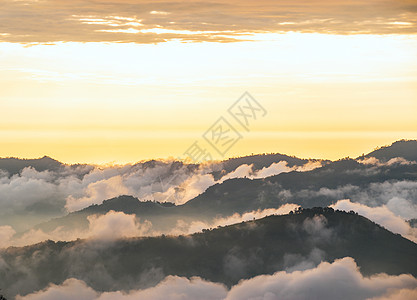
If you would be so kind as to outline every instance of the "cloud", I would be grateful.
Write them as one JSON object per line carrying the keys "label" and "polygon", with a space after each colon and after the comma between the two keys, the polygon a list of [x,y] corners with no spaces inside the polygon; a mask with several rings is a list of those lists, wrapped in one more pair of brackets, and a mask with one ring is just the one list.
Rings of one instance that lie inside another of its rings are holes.
{"label": "cloud", "polygon": [[[216,181],[211,173],[222,168],[222,163],[217,163],[202,165],[191,165],[169,160],[159,160],[132,165],[100,166],[67,166],[57,171],[47,171],[39,172],[32,168],[25,168],[18,174],[10,176],[5,172],[0,172],[0,225],[10,225],[19,233],[37,224],[49,219],[64,215],[68,212],[79,210],[94,204],[100,204],[104,200],[124,194],[132,195],[142,200],[152,200],[182,204],[202,193],[209,187],[215,184],[223,182],[228,179],[245,177],[253,179],[276,175],[284,172],[299,171],[307,171],[321,166],[321,162],[310,161],[303,166],[289,167],[284,160],[258,170],[253,170],[253,165],[243,164]],[[286,191],[278,188],[276,194],[284,202],[294,202],[298,199],[306,199],[316,197],[333,199],[335,202],[340,199],[350,198],[352,202],[357,202],[370,206],[377,206],[386,205],[391,211],[405,219],[415,218],[417,214],[417,182],[411,181],[389,181],[380,183],[372,183],[364,187],[349,185],[341,186],[335,189],[323,188],[316,190],[306,190]]]}
{"label": "cloud", "polygon": [[207,165],[195,166],[173,161],[160,161],[150,163],[140,163],[135,165],[107,166],[67,166],[55,171],[47,171],[39,172],[30,167],[25,168],[18,174],[11,176],[6,172],[0,170],[0,221],[0,225],[11,225],[16,231],[22,231],[44,220],[63,215],[67,212],[78,210],[93,204],[100,204],[104,200],[124,194],[129,194],[145,200],[167,200],[164,193],[172,187],[176,188],[180,187],[188,192],[182,196],[190,198],[195,194],[195,189],[204,191],[207,186],[201,179],[192,175],[198,175],[203,176],[218,167]]}
{"label": "cloud", "polygon": [[392,232],[400,234],[405,237],[417,243],[417,229],[411,228],[409,224],[400,217],[396,215],[384,205],[379,207],[369,207],[365,205],[358,203],[353,203],[346,199],[347,200],[340,200],[335,204],[330,206],[336,209],[346,211],[350,211],[352,210],[376,223],[381,225]]}
{"label": "cloud", "polygon": [[283,262],[285,271],[290,273],[294,271],[302,271],[315,268],[318,265],[325,259],[325,252],[318,248],[313,248],[307,257],[305,257],[299,254],[288,253],[284,255]]}
{"label": "cloud", "polygon": [[360,203],[370,207],[376,207],[384,205],[396,215],[406,220],[412,219],[417,217],[417,182],[408,180],[396,181],[373,182],[362,186],[349,184],[340,186],[336,188],[329,188],[325,187],[315,190],[310,189],[294,190],[296,191],[281,190],[281,193],[286,193],[286,201],[290,202],[298,199],[325,198],[335,202],[341,199],[345,199],[349,198],[351,202]]}
{"label": "cloud", "polygon": [[167,198],[175,199],[175,204],[183,204],[202,193],[209,187],[218,183],[222,183],[227,180],[235,178],[248,178],[255,179],[264,178],[277,175],[283,173],[294,171],[304,172],[309,171],[322,166],[321,161],[310,161],[301,166],[288,167],[286,160],[275,163],[273,163],[269,166],[256,171],[253,170],[253,165],[243,164],[239,166],[234,170],[226,174],[216,181],[213,175],[209,174],[196,174],[186,180],[177,187],[173,186],[166,192],[164,193]]}
{"label": "cloud", "polygon": [[101,294],[98,300],[122,299],[125,300],[141,299],[148,300],[164,300],[168,297],[171,299],[191,300],[204,298],[208,300],[223,299],[227,292],[225,287],[221,284],[209,282],[197,277],[194,277],[190,279],[174,276],[170,276],[155,287],[143,290],[136,291],[126,294],[119,292]]}
{"label": "cloud", "polygon": [[235,178],[241,178],[245,177],[253,179],[264,178],[277,175],[283,173],[285,173],[293,171],[297,171],[301,172],[310,171],[316,168],[322,167],[322,163],[319,161],[309,161],[305,164],[301,166],[297,166],[289,167],[287,161],[280,161],[276,163],[272,163],[269,167],[263,167],[261,170],[253,171],[253,165],[241,164],[236,170],[225,175],[221,178],[220,183],[228,179]]}
{"label": "cloud", "polygon": [[301,166],[297,166],[295,170],[300,172],[304,172],[314,170],[314,169],[322,167],[323,165],[321,161],[308,161],[307,163]]}
{"label": "cloud", "polygon": [[417,164],[417,162],[413,161],[409,161],[401,157],[396,157],[391,159],[386,162],[382,162],[378,159],[374,157],[370,157],[360,160],[356,160],[360,163],[366,165],[374,165],[379,167],[384,166],[391,166],[396,164],[401,165],[413,165]]}
{"label": "cloud", "polygon": [[[311,170],[311,163],[309,162],[302,166],[287,167],[287,161],[281,161],[277,163],[272,163],[269,167],[265,167],[257,171],[253,171],[253,165],[243,164],[239,166],[234,170],[226,174],[216,181],[212,174],[196,174],[187,179],[178,186],[173,186],[163,194],[171,201],[174,199],[175,204],[183,204],[202,193],[209,187],[215,184],[222,183],[227,180],[235,178],[247,178],[256,179],[263,178],[280,174],[280,173],[289,172],[296,170],[302,171]],[[321,166],[320,161],[319,164],[314,163],[315,167]]]}
{"label": "cloud", "polygon": [[92,215],[87,217],[89,224],[88,229],[84,230],[79,230],[75,229],[65,230],[60,226],[50,232],[45,232],[39,229],[32,229],[21,235],[16,235],[16,231],[10,226],[0,226],[0,248],[5,248],[11,246],[21,247],[34,244],[48,240],[57,241],[72,241],[79,238],[84,239],[104,241],[112,241],[124,238],[150,236],[158,236],[162,234],[171,235],[175,235],[190,234],[200,232],[204,229],[215,228],[219,226],[225,226],[255,219],[259,219],[271,215],[280,215],[287,214],[300,206],[293,204],[285,204],[276,209],[267,209],[248,212],[241,215],[236,213],[228,217],[216,218],[211,222],[194,221],[188,222],[182,220],[178,220],[175,227],[166,231],[154,230],[151,222],[147,220],[140,221],[134,214],[127,214],[120,212],[110,211],[103,215]]}
{"label": "cloud", "polygon": [[310,236],[311,241],[314,243],[321,241],[328,241],[331,239],[333,232],[330,228],[327,228],[327,219],[322,215],[316,215],[312,218],[306,218],[303,223],[303,228]]}
{"label": "cloud", "polygon": [[73,278],[66,280],[61,286],[52,285],[47,289],[43,291],[32,294],[28,296],[24,297],[17,296],[16,299],[44,300],[58,300],[56,299],[65,300],[70,300],[74,299],[74,297],[78,300],[84,300],[97,299],[98,293],[91,288],[87,286],[84,282]]}
{"label": "cloud", "polygon": [[126,214],[122,212],[110,211],[103,215],[92,215],[87,217],[89,225],[87,230],[64,230],[60,227],[50,232],[46,233],[39,229],[32,229],[22,235],[16,235],[16,231],[9,226],[0,226],[0,248],[5,248],[11,246],[15,246],[20,247],[37,243],[48,240],[59,241],[68,241],[75,240],[79,238],[84,239],[88,239],[96,241],[113,241],[118,239],[142,236],[158,235],[161,232],[152,231],[152,223],[148,221],[140,222],[134,214]]}
{"label": "cloud", "polygon": [[61,286],[53,285],[42,291],[25,296],[17,296],[16,300],[38,300],[74,299],[93,300],[132,300],[136,299],[151,300],[161,300],[170,299],[187,300],[202,299],[211,300],[224,299],[226,295],[227,291],[224,285],[215,283],[208,282],[197,277],[189,279],[176,276],[168,276],[160,283],[157,286],[143,290],[132,291],[128,293],[120,292],[107,292],[100,294],[89,287],[82,281],[73,278],[66,280]]}
{"label": "cloud", "polygon": [[[124,194],[129,194],[144,200],[167,201],[182,204],[202,193],[209,187],[217,183],[221,183],[228,179],[245,177],[254,178],[261,178],[295,170],[303,171],[320,166],[320,162],[308,162],[305,166],[290,168],[285,161],[275,163],[258,171],[252,171],[252,165],[243,164],[216,181],[211,173],[222,168],[222,163],[191,165],[169,160],[161,160],[150,163],[141,163],[134,165],[96,166],[87,165],[81,166],[66,166],[57,171],[48,171],[39,172],[30,167],[25,168],[18,174],[11,176],[4,171],[0,171],[0,217],[0,225],[11,225],[19,229],[26,224],[27,228],[41,222],[41,220],[35,218],[31,223],[27,213],[47,219],[85,208],[93,204],[100,204],[104,200]],[[20,214],[25,218],[24,222],[16,223],[17,218],[11,216]],[[8,224],[9,221],[16,224]]]}
{"label": "cloud", "polygon": [[94,300],[167,299],[210,299],[242,300],[249,299],[274,299],[299,300],[315,298],[322,299],[356,300],[371,299],[388,299],[392,300],[396,299],[411,300],[416,293],[417,281],[412,275],[405,275],[391,276],[384,274],[378,274],[371,277],[363,277],[359,271],[355,261],[349,256],[331,263],[321,262],[316,268],[300,271],[287,272],[281,271],[271,275],[262,275],[241,281],[229,290],[223,284],[209,282],[197,277],[189,279],[176,276],[168,276],[161,282],[153,287],[141,290],[133,290],[127,293],[123,292],[109,292],[99,293],[94,291],[83,282],[76,279],[68,279],[61,285],[51,285],[44,290],[24,296],[16,296],[17,300],[79,299]]}
{"label": "cloud", "polygon": [[0,226],[0,248],[7,247],[10,240],[16,232],[11,226]]}
{"label": "cloud", "polygon": [[176,203],[175,204],[179,205],[183,204],[197,196],[205,191],[209,187],[215,184],[216,182],[212,174],[195,174],[194,175],[186,179],[178,185],[172,185],[163,193],[156,193],[152,196],[160,200]]}
{"label": "cloud", "polygon": [[281,162],[271,164],[269,167],[265,167],[262,169],[256,172],[251,178],[263,178],[272,176],[280,174],[280,173],[289,172],[296,169],[297,167],[298,166],[294,166],[293,168],[288,167],[286,161],[279,161]]}
{"label": "cloud", "polygon": [[291,273],[283,272],[278,272],[272,275],[263,275],[247,280],[241,282],[230,290],[226,299],[228,300],[241,299],[311,299],[312,296],[319,299],[336,299],[345,300],[365,299],[385,294],[392,289],[413,288],[417,286],[417,280],[410,275],[390,276],[383,274],[373,276],[368,278],[361,275],[356,264],[352,258],[346,257],[331,264],[326,262],[321,263],[317,268],[303,271],[295,271]]}
{"label": "cloud", "polygon": [[399,197],[394,196],[394,197],[389,200],[386,204],[386,207],[391,211],[397,215],[402,217],[403,218],[408,220],[413,218],[417,218],[417,205],[406,199]]}
{"label": "cloud", "polygon": [[119,196],[130,192],[123,184],[122,178],[119,174],[115,176],[110,178],[97,181],[89,184],[85,190],[86,196],[79,198],[75,198],[71,195],[67,197],[66,202],[65,208],[70,212],[74,211],[79,210],[93,204],[101,204],[103,200]]}
{"label": "cloud", "polygon": [[394,290],[393,292],[389,293],[388,294],[381,297],[379,297],[368,299],[371,300],[413,300],[417,299],[417,288],[413,289],[406,289]]}
{"label": "cloud", "polygon": [[55,184],[51,180],[50,171],[38,172],[30,167],[22,170],[21,174],[9,177],[3,173],[3,177],[0,180],[0,197],[2,200],[0,203],[0,210],[2,214],[10,214],[15,210],[19,210],[23,208],[31,209],[35,204],[41,201],[48,203],[59,193]]}
{"label": "cloud", "polygon": [[293,204],[285,204],[276,209],[273,208],[253,211],[242,214],[236,213],[231,216],[227,217],[220,218],[216,218],[211,222],[193,221],[188,223],[182,220],[178,220],[175,228],[166,233],[174,235],[185,234],[189,234],[193,233],[200,232],[204,229],[213,228],[220,226],[225,226],[262,218],[271,215],[280,215],[287,214],[292,211],[299,207],[299,205]]}
{"label": "cloud", "polygon": [[150,229],[152,225],[149,221],[146,221],[142,224],[136,221],[135,215],[129,215],[122,212],[117,212],[111,211],[101,216],[94,216],[96,215],[88,216],[87,218],[89,222],[89,228],[88,237],[95,239],[106,240],[111,240],[121,238],[125,238],[138,236],[142,236],[149,233]]}
{"label": "cloud", "polygon": [[272,32],[311,32],[345,34],[405,34],[415,33],[416,18],[415,5],[412,1],[385,1],[375,0],[364,2],[323,1],[305,2],[261,0],[255,3],[251,1],[190,1],[186,3],[179,1],[156,1],[148,2],[128,0],[115,1],[100,0],[96,1],[76,0],[71,6],[65,1],[21,1],[1,0],[0,20],[4,20],[0,37],[2,41],[26,43],[81,42],[111,42],[158,43],[171,40],[228,42],[251,38],[247,33]]}

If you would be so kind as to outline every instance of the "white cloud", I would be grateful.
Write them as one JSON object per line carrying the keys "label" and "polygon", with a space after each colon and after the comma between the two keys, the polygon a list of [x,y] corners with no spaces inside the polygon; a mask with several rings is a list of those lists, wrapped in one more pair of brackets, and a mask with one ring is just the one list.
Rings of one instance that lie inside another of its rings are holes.
{"label": "white cloud", "polygon": [[277,175],[283,173],[291,172],[292,171],[296,171],[301,172],[310,171],[317,168],[322,167],[322,163],[319,161],[309,161],[305,164],[301,166],[297,166],[289,167],[287,162],[285,161],[281,161],[276,163],[272,163],[269,167],[265,167],[258,171],[253,174],[248,174],[247,176],[251,178],[264,178]]}
{"label": "white cloud", "polygon": [[313,242],[322,241],[327,241],[332,237],[333,231],[329,228],[327,228],[327,219],[322,215],[316,215],[312,218],[306,218],[303,223],[303,228],[310,236]]}
{"label": "white cloud", "polygon": [[[228,179],[241,178],[247,177],[252,179],[257,178],[263,178],[280,174],[281,173],[294,171],[294,170],[302,172],[311,170],[322,166],[321,162],[308,162],[304,165],[300,166],[288,167],[286,161],[281,161],[277,163],[272,163],[269,167],[265,167],[257,171],[253,171],[253,165],[243,164],[239,166],[234,170],[222,176],[219,180],[215,180],[213,175],[209,174],[212,171],[219,165],[212,165],[208,167],[200,168],[192,174],[187,175],[181,174],[174,174],[171,179],[156,183],[161,185],[163,191],[159,192],[154,192],[152,195],[153,198],[160,201],[167,201],[172,202],[178,205],[183,204],[204,192],[206,189],[215,184],[222,183]],[[130,194],[135,191],[129,190]]]}
{"label": "white cloud", "polygon": [[9,226],[0,226],[0,248],[3,247],[15,246],[19,247],[38,243],[46,240],[61,241],[70,241],[78,238],[85,239],[108,241],[112,241],[117,239],[133,237],[155,235],[160,232],[152,232],[152,223],[148,221],[140,222],[134,214],[130,215],[122,212],[109,211],[104,215],[92,215],[87,217],[89,224],[88,230],[63,230],[61,226],[50,232],[46,233],[39,229],[32,229],[21,236],[15,236],[15,231]]}
{"label": "white cloud", "polygon": [[136,221],[135,215],[129,215],[122,212],[117,212],[111,211],[101,216],[95,216],[95,215],[87,217],[89,224],[89,228],[88,237],[95,239],[106,240],[112,240],[120,238],[125,238],[139,236],[148,235],[152,225],[149,221],[146,221],[142,224]]}
{"label": "white cloud", "polygon": [[370,299],[368,300],[413,300],[417,299],[417,288],[413,289],[397,289],[390,293],[381,297],[378,297]]}
{"label": "white cloud", "polygon": [[170,12],[160,11],[150,11],[150,14],[159,15],[166,15],[170,14]]}
{"label": "white cloud", "polygon": [[5,247],[7,247],[10,240],[16,232],[12,227],[7,225],[8,226],[0,226],[0,248]]}
{"label": "white cloud", "polygon": [[56,197],[59,193],[56,185],[50,181],[51,177],[50,173],[46,171],[44,172],[38,172],[31,168],[24,168],[20,175],[14,175],[10,177],[4,176],[0,179],[0,204],[0,214],[5,215],[13,213],[16,211],[21,211],[37,203],[44,202],[48,203],[51,199]]}
{"label": "white cloud", "polygon": [[247,280],[241,282],[230,290],[226,298],[227,300],[250,299],[276,299],[295,300],[310,299],[313,297],[318,299],[361,300],[385,294],[393,289],[412,288],[417,287],[417,280],[410,275],[390,276],[383,274],[373,276],[368,278],[361,275],[353,259],[348,257],[330,263],[323,262],[316,268],[303,271],[295,271],[291,273],[283,272],[278,272],[272,275],[263,275]]}
{"label": "white cloud", "polygon": [[381,225],[394,233],[398,233],[407,238],[417,242],[417,229],[411,228],[409,224],[400,217],[396,215],[385,206],[375,207],[369,207],[365,205],[358,203],[353,203],[346,199],[344,200],[340,200],[335,204],[331,206],[335,209],[346,211],[350,211],[352,210],[376,223]]}
{"label": "white cloud", "polygon": [[67,201],[65,207],[69,212],[79,210],[93,204],[102,204],[103,200],[119,196],[120,195],[126,194],[130,191],[123,184],[122,177],[119,175],[110,178],[97,181],[89,184],[85,190],[86,196],[79,198],[75,198],[71,195],[67,197]]}
{"label": "white cloud", "polygon": [[222,284],[209,282],[197,277],[189,279],[176,276],[168,276],[164,280],[154,287],[141,290],[133,290],[127,293],[119,291],[99,293],[94,291],[83,282],[76,279],[68,279],[61,286],[51,285],[44,290],[24,296],[17,296],[16,300],[82,299],[87,300],[100,300],[167,299],[181,300],[194,299],[210,300],[219,299],[233,300],[264,299],[306,300],[311,298],[324,299],[355,300],[371,299],[376,300],[411,300],[416,295],[417,279],[410,275],[404,275],[392,276],[384,274],[378,274],[371,277],[363,277],[359,271],[355,261],[349,256],[331,263],[323,262],[315,268],[306,270],[289,272],[281,271],[271,275],[262,275],[246,280],[242,280],[229,290]]}
{"label": "white cloud", "polygon": [[271,176],[277,175],[284,172],[289,172],[295,169],[296,168],[291,168],[287,166],[287,162],[283,161],[279,161],[281,162],[271,164],[269,167],[265,167],[257,172],[251,177],[256,178],[263,178]]}
{"label": "white cloud", "polygon": [[91,288],[87,286],[84,282],[73,278],[66,280],[61,286],[52,285],[45,290],[34,293],[24,297],[18,296],[17,295],[16,300],[22,299],[39,300],[71,300],[75,299],[80,300],[88,300],[97,299],[98,293]]}
{"label": "white cloud", "polygon": [[287,214],[292,211],[299,207],[299,205],[293,204],[285,204],[276,209],[274,208],[253,211],[242,214],[236,213],[231,216],[227,217],[220,218],[216,218],[211,222],[193,221],[189,223],[185,222],[182,220],[177,221],[176,227],[167,233],[176,235],[181,234],[189,234],[202,231],[204,229],[211,228],[215,228],[219,226],[225,226],[255,219],[259,219],[271,215],[280,215]]}
{"label": "white cloud", "polygon": [[379,167],[382,166],[390,166],[395,164],[404,165],[412,165],[417,164],[417,162],[413,161],[409,161],[401,157],[396,157],[391,159],[386,162],[382,162],[378,159],[374,157],[370,157],[360,160],[356,160],[360,163],[366,165],[374,165]]}
{"label": "white cloud", "polygon": [[417,205],[412,203],[411,201],[400,197],[395,196],[389,200],[386,204],[386,207],[391,211],[397,215],[402,217],[403,218],[408,220],[413,218],[417,218]]}
{"label": "white cloud", "polygon": [[403,181],[396,181],[374,182],[362,187],[350,184],[337,187],[333,189],[323,187],[318,190],[314,190],[306,189],[294,191],[289,194],[288,200],[300,198],[305,198],[322,197],[333,198],[335,202],[336,200],[349,198],[352,202],[359,203],[372,207],[375,207],[384,205],[396,215],[406,220],[417,218],[417,181],[401,180]]}
{"label": "white cloud", "polygon": [[175,227],[167,231],[153,230],[151,221],[145,220],[141,221],[133,214],[127,214],[120,212],[110,211],[103,215],[92,215],[87,217],[89,224],[88,230],[77,230],[75,229],[65,230],[61,227],[58,227],[52,231],[47,233],[39,229],[32,229],[20,236],[15,236],[15,230],[9,226],[0,226],[0,247],[18,246],[19,247],[38,243],[46,240],[61,241],[70,241],[79,238],[83,239],[104,240],[110,241],[122,238],[145,236],[157,236],[163,234],[173,235],[188,234],[200,232],[204,229],[213,228],[220,226],[225,226],[255,219],[259,219],[269,215],[279,215],[286,214],[300,206],[292,204],[285,204],[276,209],[273,208],[248,212],[241,215],[236,213],[228,217],[216,218],[211,222],[194,221],[186,222],[182,220],[178,220]]}
{"label": "white cloud", "polygon": [[295,170],[304,171],[320,165],[316,162],[309,162],[305,166],[289,168],[285,161],[275,163],[256,172],[252,171],[252,165],[243,164],[216,181],[210,173],[221,168],[223,163],[203,164],[195,168],[190,168],[190,165],[169,161],[158,160],[151,164],[103,166],[65,166],[57,171],[47,171],[39,172],[30,167],[24,168],[20,173],[9,177],[7,172],[0,170],[0,216],[6,217],[16,214],[27,215],[28,211],[34,212],[35,219],[31,222],[26,219],[22,223],[16,218],[9,218],[9,224],[4,221],[0,225],[11,225],[18,231],[26,229],[47,219],[85,208],[93,204],[100,204],[104,200],[124,194],[132,195],[143,200],[155,200],[163,202],[167,201],[182,204],[202,193],[209,187],[217,183],[221,183],[228,179],[245,177],[252,178],[261,178]]}

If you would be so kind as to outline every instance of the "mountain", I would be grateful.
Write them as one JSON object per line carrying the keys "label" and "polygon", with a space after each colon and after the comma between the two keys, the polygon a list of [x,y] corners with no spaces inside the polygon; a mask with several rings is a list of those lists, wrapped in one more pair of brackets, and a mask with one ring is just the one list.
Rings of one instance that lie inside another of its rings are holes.
{"label": "mountain", "polygon": [[[89,223],[86,217],[96,214],[105,214],[111,210],[123,212],[127,214],[135,214],[139,219],[151,221],[155,230],[165,231],[175,226],[178,220],[189,221],[204,221],[208,222],[217,217],[226,217],[236,213],[244,213],[259,209],[276,208],[287,203],[294,203],[306,208],[317,206],[328,206],[341,199],[349,199],[353,202],[361,202],[364,195],[380,184],[379,195],[373,191],[372,200],[367,204],[373,206],[387,205],[382,194],[389,193],[389,185],[399,182],[417,182],[417,165],[397,163],[379,166],[363,164],[353,159],[343,159],[338,161],[331,162],[325,161],[325,166],[306,172],[291,172],[260,179],[238,178],[227,180],[222,183],[211,186],[206,191],[182,205],[172,205],[149,201],[145,202],[130,196],[120,196],[86,208],[38,225],[34,228],[48,232],[60,227],[67,230],[88,228]],[[288,159],[288,164],[302,165],[307,161],[279,154],[258,155],[227,160],[222,163],[223,167],[222,172],[227,172],[225,168],[232,170],[238,165],[243,163],[252,164],[258,169],[277,159]],[[377,151],[389,151],[394,158],[404,153],[404,149],[411,153],[415,141],[399,141],[388,147],[382,148]],[[155,161],[140,163],[145,168],[151,168],[163,162]],[[182,166],[183,162],[174,162],[167,173],[172,173]],[[412,198],[413,204],[417,206],[417,199]],[[199,166],[190,165],[191,170]],[[383,188],[388,188],[384,193]]]}
{"label": "mountain", "polygon": [[80,229],[87,229],[89,224],[87,218],[89,215],[101,215],[113,210],[114,211],[123,212],[126,214],[134,214],[139,218],[152,220],[155,224],[154,228],[159,230],[171,227],[176,224],[177,216],[176,205],[171,203],[162,203],[150,201],[142,201],[132,196],[124,195],[110,199],[106,200],[105,199],[101,205],[92,205],[84,209],[69,214],[63,217],[53,219],[47,222],[38,225],[33,228],[40,229],[46,232],[52,231],[58,227],[69,230]]}
{"label": "mountain", "polygon": [[0,158],[0,169],[7,171],[10,175],[17,174],[22,170],[27,167],[31,167],[35,169],[39,172],[46,171],[46,170],[55,171],[59,170],[63,165],[62,163],[47,156],[37,159],[30,159],[8,158]]}
{"label": "mountain", "polygon": [[309,162],[315,162],[319,161],[323,164],[326,164],[330,162],[329,160],[307,159],[304,159],[277,153],[272,154],[261,154],[232,158],[222,161],[221,165],[223,170],[217,171],[212,173],[215,179],[220,179],[224,175],[235,170],[235,169],[244,164],[248,165],[252,165],[252,170],[255,171],[265,168],[269,167],[271,164],[276,163],[283,161],[287,162],[287,167],[301,166]]}
{"label": "mountain", "polygon": [[[327,160],[314,160],[302,159],[295,157],[277,153],[273,154],[265,154],[253,155],[235,158],[231,158],[217,163],[221,169],[212,173],[216,178],[235,170],[238,167],[243,164],[253,165],[253,170],[259,170],[272,164],[281,161],[286,161],[289,166],[301,166],[310,161],[322,161],[323,163],[330,162]],[[10,157],[8,158],[0,158],[0,169],[6,171],[11,175],[20,173],[25,167],[31,167],[40,172],[48,170],[51,171],[59,171],[65,164],[58,161],[47,156],[36,159],[23,159]],[[147,161],[139,162],[132,165],[132,167],[139,167],[144,170],[154,168],[159,165],[170,165],[169,174],[185,166],[190,171],[197,170],[200,164],[184,164],[182,161],[166,162],[162,160],[149,160]],[[67,165],[70,167],[76,167],[81,165],[79,163],[74,165]]]}
{"label": "mountain", "polygon": [[417,276],[417,244],[389,231],[365,218],[354,213],[335,211],[330,208],[303,209],[283,216],[269,216],[261,219],[214,229],[186,236],[170,236],[148,237],[118,240],[116,242],[93,240],[79,240],[71,242],[55,242],[49,241],[21,248],[11,247],[0,251],[0,280],[9,298],[17,293],[25,294],[44,288],[50,283],[61,284],[65,279],[73,277],[84,281],[94,289],[100,291],[137,289],[155,285],[167,275],[196,276],[215,282],[221,282],[229,286],[237,283],[240,279],[249,278],[261,274],[270,274],[279,270],[296,270],[308,264],[312,267],[322,261],[331,261],[348,256],[354,258],[360,268],[361,273],[368,276],[376,273],[399,274],[407,273]]}
{"label": "mountain", "polygon": [[[200,195],[182,205],[172,205],[149,201],[143,202],[131,196],[121,196],[105,201],[100,205],[93,205],[80,211],[40,224],[35,228],[50,232],[59,226],[69,230],[74,228],[81,229],[88,228],[87,216],[95,214],[105,214],[111,210],[134,214],[142,220],[150,220],[156,230],[167,230],[173,227],[178,220],[189,221],[210,221],[216,217],[226,217],[236,213],[244,213],[259,209],[276,208],[287,203],[294,203],[306,208],[317,206],[328,206],[335,203],[339,200],[348,198],[355,202],[360,202],[363,195],[369,188],[386,183],[393,184],[400,181],[417,181],[417,165],[413,164],[409,165],[398,164],[376,167],[372,165],[365,165],[351,159],[344,159],[307,172],[289,172],[261,179],[238,178],[227,180],[222,183],[213,185]],[[374,206],[383,205],[383,197],[377,198],[374,192],[373,199]]]}
{"label": "mountain", "polygon": [[410,161],[417,161],[417,140],[401,140],[393,143],[392,145],[383,147],[373,151],[363,157],[374,157],[382,161],[387,161],[393,158],[400,157]]}
{"label": "mountain", "polygon": [[[216,178],[220,178],[223,173],[228,173],[234,170],[242,164],[253,165],[253,170],[259,170],[272,164],[281,161],[286,161],[289,167],[297,166],[301,166],[310,161],[320,161],[324,164],[330,163],[330,160],[307,159],[303,159],[278,153],[272,153],[270,154],[259,154],[227,159],[221,162],[220,161],[222,170],[212,172]],[[0,158],[0,169],[7,171],[10,175],[17,174],[23,169],[27,167],[32,167],[40,172],[45,170],[56,171],[60,169],[64,164],[45,155],[44,157],[36,159],[23,159],[10,157],[8,158]],[[381,160],[386,161],[392,158],[401,157],[411,161],[417,161],[417,140],[401,140],[393,143],[392,145],[379,148],[365,155],[360,156],[359,158],[370,157],[374,157]],[[140,166],[145,169],[155,167],[161,161],[153,160],[147,161],[134,164],[133,166]],[[179,161],[172,163],[172,170],[176,170],[184,164]],[[191,164],[187,166],[191,170],[198,168],[198,164]]]}

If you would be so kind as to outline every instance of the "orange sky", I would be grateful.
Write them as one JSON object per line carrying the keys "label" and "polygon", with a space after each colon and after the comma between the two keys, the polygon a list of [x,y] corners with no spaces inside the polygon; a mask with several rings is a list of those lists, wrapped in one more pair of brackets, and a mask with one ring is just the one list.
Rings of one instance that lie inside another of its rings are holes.
{"label": "orange sky", "polygon": [[[279,152],[306,157],[338,158],[346,156],[355,156],[402,138],[417,139],[417,51],[416,17],[410,1],[371,1],[364,5],[357,1],[341,2],[316,1],[316,6],[282,1],[260,1],[256,7],[249,2],[233,2],[198,5],[176,2],[164,3],[135,1],[131,0],[109,7],[100,2],[77,1],[78,9],[64,1],[1,1],[0,18],[7,21],[0,31],[0,156],[39,157],[46,154],[65,162],[130,162],[157,157],[180,157],[195,140],[210,149],[202,134],[221,116],[228,116],[227,110],[245,91],[249,91],[267,111],[266,115],[252,123],[248,133],[232,119],[231,123],[243,136],[223,157],[268,152]],[[39,22],[26,14],[35,11],[43,16]]]}

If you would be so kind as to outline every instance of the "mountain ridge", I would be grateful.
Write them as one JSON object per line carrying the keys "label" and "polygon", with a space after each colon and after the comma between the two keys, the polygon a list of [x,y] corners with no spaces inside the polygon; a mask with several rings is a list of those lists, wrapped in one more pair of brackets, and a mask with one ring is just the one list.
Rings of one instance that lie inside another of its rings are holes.
{"label": "mountain ridge", "polygon": [[[334,210],[330,208],[303,209],[286,215],[273,215],[260,219],[217,228],[186,236],[139,237],[108,242],[78,240],[71,242],[56,242],[48,241],[20,248],[12,247],[0,251],[0,256],[10,269],[8,274],[0,273],[0,280],[9,288],[8,295],[16,293],[12,284],[20,278],[32,278],[36,275],[36,288],[43,288],[50,283],[60,284],[67,278],[74,277],[84,281],[96,290],[103,291],[113,290],[113,286],[106,286],[94,273],[99,271],[117,283],[117,288],[127,290],[155,285],[167,275],[175,275],[187,277],[198,276],[214,282],[221,282],[230,286],[242,279],[297,267],[302,261],[311,260],[315,265],[322,261],[330,261],[347,256],[354,258],[360,268],[361,273],[368,276],[381,272],[392,275],[407,273],[417,276],[417,244],[389,231],[360,215]],[[140,278],[143,274],[152,277],[152,282],[143,283],[140,287],[125,278]],[[31,291],[32,287],[22,286],[20,292],[24,294]],[[23,270],[18,267],[21,261],[27,267]],[[292,263],[288,259],[288,254],[292,255]]]}

